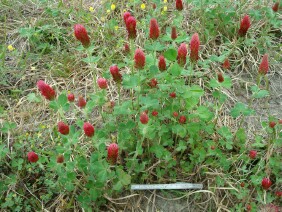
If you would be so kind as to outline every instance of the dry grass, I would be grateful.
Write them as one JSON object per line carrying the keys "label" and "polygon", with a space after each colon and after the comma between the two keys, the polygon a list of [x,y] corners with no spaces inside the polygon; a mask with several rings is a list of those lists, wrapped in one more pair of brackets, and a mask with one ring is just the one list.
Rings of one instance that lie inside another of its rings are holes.
{"label": "dry grass", "polygon": [[[108,64],[106,60],[98,63],[95,67],[89,67],[80,60],[86,55],[79,55],[74,48],[76,42],[72,36],[72,25],[78,21],[83,22],[83,17],[74,17],[70,15],[64,20],[46,14],[46,10],[38,5],[36,1],[13,1],[17,4],[3,4],[0,8],[0,17],[6,21],[0,21],[0,40],[4,41],[4,47],[11,43],[16,49],[19,55],[15,56],[11,53],[7,53],[4,63],[6,73],[7,85],[0,86],[0,104],[6,111],[4,116],[0,116],[0,124],[7,120],[17,123],[16,132],[3,138],[10,144],[16,141],[13,136],[29,133],[36,137],[36,133],[42,133],[39,126],[44,125],[51,129],[55,127],[55,123],[59,120],[59,114],[51,113],[47,103],[30,103],[27,97],[28,93],[37,93],[36,82],[40,79],[44,79],[58,91],[65,90],[72,91],[76,96],[81,95],[87,98],[93,91],[94,75],[101,75],[107,66],[101,66],[104,62]],[[232,178],[226,178],[221,170],[207,170],[205,180],[199,173],[202,165],[192,173],[183,175],[179,174],[179,181],[186,182],[203,182],[204,190],[199,191],[171,192],[167,193],[155,191],[141,192],[126,192],[119,198],[106,197],[110,203],[103,210],[108,211],[229,211],[236,201],[230,191],[238,191],[238,179],[242,178],[236,169],[232,169]],[[256,75],[261,57],[260,51],[257,46],[243,49],[235,45],[234,52],[229,58],[232,65],[232,71],[228,72],[232,79],[233,85],[232,89],[222,90],[229,98],[228,103],[223,106],[219,112],[218,126],[229,126],[234,133],[239,125],[238,120],[231,118],[229,114],[230,108],[237,102],[247,102],[250,95],[248,87],[256,82]],[[273,51],[269,52],[271,60],[271,66],[269,75],[271,95],[267,109],[259,110],[264,103],[256,102],[258,113],[254,116],[249,117],[244,124],[247,130],[249,140],[247,144],[252,142],[260,125],[260,121],[266,119],[267,115],[281,116],[282,93],[281,38],[277,37],[273,42]],[[33,53],[34,48],[29,39],[21,37],[19,33],[19,28],[40,26],[42,22],[49,23],[58,28],[65,30],[68,37],[61,40],[55,40],[58,49],[51,53],[43,55],[39,52]],[[96,51],[109,47],[110,51],[105,50],[105,56],[117,61],[122,55],[117,56],[123,43],[115,42],[109,44],[104,35],[106,33],[100,16],[96,15],[101,7],[98,1],[83,1],[83,8],[87,11],[89,6],[93,6],[97,10],[91,16],[91,25],[98,28],[92,38],[97,46]],[[213,54],[220,55],[229,46],[219,46],[218,39],[211,39],[201,45],[201,58],[208,58]],[[70,199],[62,194],[56,197],[52,203],[41,207],[45,211],[63,211]],[[209,68],[203,70],[204,78],[195,79],[195,83],[207,88],[208,79],[215,77],[214,69],[224,72],[218,63],[212,63]],[[186,20],[183,23],[183,29],[190,34],[195,31],[200,21],[198,17],[192,17],[188,10],[184,14]],[[117,92],[111,81],[107,95],[110,100],[118,100]],[[265,23],[258,21],[252,25],[253,33],[258,33]],[[137,45],[142,46],[146,34],[140,31],[137,40]],[[66,8],[79,7],[79,1],[62,1],[68,4]],[[229,186],[215,187],[215,181],[217,176]],[[202,98],[202,103],[212,98],[207,91],[207,95]],[[55,8],[60,1],[54,1],[50,4],[50,8]],[[248,6],[243,8],[247,11],[256,1],[248,2]],[[120,25],[119,35],[125,36],[123,27]],[[68,114],[68,120],[75,120],[75,114]],[[74,211],[80,211],[79,206],[74,202]],[[124,90],[122,98],[128,98],[128,93]],[[234,166],[241,167],[240,161],[235,161]],[[46,142],[52,147],[55,138],[51,138],[52,142]],[[123,8],[118,8],[117,15],[121,14]],[[70,47],[68,52],[63,51],[63,47]],[[101,118],[95,113],[98,123]],[[153,167],[147,167],[153,173]],[[237,41],[230,41],[230,46]],[[124,68],[121,72],[129,72]],[[63,78],[59,70],[65,74]],[[28,192],[37,199],[36,195]],[[64,9],[64,16],[68,9]],[[40,199],[37,203],[42,204]],[[193,5],[188,5],[188,9]]]}

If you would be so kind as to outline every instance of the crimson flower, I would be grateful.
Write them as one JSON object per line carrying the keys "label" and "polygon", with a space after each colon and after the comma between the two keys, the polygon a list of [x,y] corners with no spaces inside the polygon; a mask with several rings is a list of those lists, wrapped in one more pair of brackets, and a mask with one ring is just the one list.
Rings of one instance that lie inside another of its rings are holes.
{"label": "crimson flower", "polygon": [[154,78],[150,80],[149,85],[151,88],[156,88],[158,83],[156,79]]}
{"label": "crimson flower", "polygon": [[224,80],[224,78],[221,72],[217,73],[217,75],[219,84],[220,82],[221,84]]}
{"label": "crimson flower", "polygon": [[160,55],[158,65],[160,71],[165,71],[166,69],[166,63],[165,59],[163,55]]}
{"label": "crimson flower", "polygon": [[78,103],[77,102],[78,107],[83,108],[85,107],[87,103],[85,99],[81,96],[79,96]]}
{"label": "crimson flower", "polygon": [[65,135],[69,134],[69,126],[63,122],[61,121],[59,122],[58,123],[58,130],[61,134]]}
{"label": "crimson flower", "polygon": [[187,50],[186,45],[185,43],[182,43],[178,49],[178,53],[177,57],[178,61],[178,64],[183,67],[186,63]]}
{"label": "crimson flower", "polygon": [[171,39],[174,40],[177,38],[177,33],[176,28],[174,25],[171,29]]}
{"label": "crimson flower", "polygon": [[33,163],[37,162],[39,158],[37,154],[35,152],[31,151],[32,152],[28,152],[27,157],[28,157],[28,161],[32,163]]}
{"label": "crimson flower", "polygon": [[172,92],[169,94],[171,98],[175,98],[176,97],[176,93],[174,92]]}
{"label": "crimson flower", "polygon": [[157,116],[158,114],[159,113],[155,110],[153,111],[152,112],[152,116]]}
{"label": "crimson flower", "polygon": [[92,125],[88,122],[84,123],[83,127],[85,135],[89,137],[92,137],[94,135],[95,129],[94,131],[94,126]]}
{"label": "crimson flower", "polygon": [[110,72],[112,76],[114,81],[117,82],[117,83],[122,81],[122,75],[120,73],[119,69],[117,65],[114,65],[110,67]]}
{"label": "crimson flower", "polygon": [[257,154],[257,151],[253,150],[250,150],[249,155],[249,156],[251,159],[255,159]]}
{"label": "crimson flower", "polygon": [[173,116],[176,117],[178,117],[178,113],[177,112],[173,112]]}
{"label": "crimson flower", "polygon": [[131,16],[130,12],[125,12],[123,15],[124,22],[126,25],[126,22],[127,18]]}
{"label": "crimson flower", "polygon": [[182,115],[181,117],[180,115],[179,122],[181,124],[185,124],[186,122],[186,117]]}
{"label": "crimson flower", "polygon": [[135,39],[137,35],[136,26],[136,20],[133,16],[129,16],[126,20],[126,27],[128,34],[128,38],[133,39]]}
{"label": "crimson flower", "polygon": [[183,10],[183,4],[182,0],[176,0],[176,9],[180,11]]}
{"label": "crimson flower", "polygon": [[199,46],[200,44],[198,33],[197,33],[193,34],[193,35],[190,42],[190,59],[192,62],[196,62],[198,59]]}
{"label": "crimson flower", "polygon": [[86,48],[90,46],[90,39],[86,30],[84,26],[80,24],[75,24],[74,27],[74,32],[75,36],[77,39],[78,40],[82,43],[82,45]]}
{"label": "crimson flower", "polygon": [[270,128],[274,128],[276,124],[276,122],[272,121],[270,123],[269,121],[269,126]]}
{"label": "crimson flower", "polygon": [[116,164],[118,156],[118,145],[115,143],[113,143],[109,145],[107,149],[107,159],[112,165]]}
{"label": "crimson flower", "polygon": [[69,93],[67,97],[69,102],[73,102],[75,98],[74,94],[70,93],[70,95]]}
{"label": "crimson flower", "polygon": [[59,155],[57,158],[57,163],[63,163],[64,161],[64,156],[63,155]]}
{"label": "crimson flower", "polygon": [[223,68],[226,69],[230,69],[230,63],[228,59],[225,59],[224,63],[222,65]]}
{"label": "crimson flower", "polygon": [[108,87],[107,82],[107,80],[103,78],[99,78],[97,81],[97,83],[99,87],[99,88],[104,89],[106,89]]}
{"label": "crimson flower", "polygon": [[126,54],[130,53],[130,48],[128,44],[126,42],[124,45],[124,53]]}
{"label": "crimson flower", "polygon": [[160,32],[158,24],[156,19],[152,18],[150,22],[150,30],[149,37],[154,40],[156,40],[159,36]]}
{"label": "crimson flower", "polygon": [[37,86],[41,93],[41,95],[42,95],[48,100],[52,100],[54,99],[56,94],[53,88],[44,82],[45,81],[40,80],[37,82]]}
{"label": "crimson flower", "polygon": [[277,2],[273,5],[272,10],[275,12],[277,12],[279,8],[279,2]]}
{"label": "crimson flower", "polygon": [[146,112],[142,112],[144,113],[141,113],[140,118],[140,122],[143,124],[147,124],[149,120],[148,116]]}
{"label": "crimson flower", "polygon": [[143,69],[145,65],[145,56],[144,52],[140,49],[136,49],[134,57],[135,64],[135,68],[139,69]]}
{"label": "crimson flower", "polygon": [[244,37],[246,34],[251,25],[250,18],[248,15],[245,15],[240,24],[240,28],[238,32],[239,36]]}
{"label": "crimson flower", "polygon": [[259,67],[259,74],[266,75],[268,71],[269,67],[268,59],[268,55],[266,54],[265,54],[262,59],[261,63]]}
{"label": "crimson flower", "polygon": [[272,184],[272,183],[269,178],[263,178],[261,184],[263,188],[263,189],[268,190]]}

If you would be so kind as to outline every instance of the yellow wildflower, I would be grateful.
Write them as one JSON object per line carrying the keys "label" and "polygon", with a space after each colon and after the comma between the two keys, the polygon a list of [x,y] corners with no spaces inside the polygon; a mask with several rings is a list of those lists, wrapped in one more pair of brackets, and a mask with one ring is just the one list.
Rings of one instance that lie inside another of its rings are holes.
{"label": "yellow wildflower", "polygon": [[108,8],[107,13],[110,13],[110,10]]}
{"label": "yellow wildflower", "polygon": [[165,3],[167,3],[167,0],[162,1]]}
{"label": "yellow wildflower", "polygon": [[167,6],[164,6],[163,11],[166,12],[167,10]]}
{"label": "yellow wildflower", "polygon": [[119,26],[116,26],[114,27],[116,31],[118,30]]}
{"label": "yellow wildflower", "polygon": [[7,47],[9,51],[13,51],[15,49],[12,45],[8,45],[8,47]]}
{"label": "yellow wildflower", "polygon": [[146,7],[146,6],[143,2],[143,4],[141,4],[141,8],[143,11]]}
{"label": "yellow wildflower", "polygon": [[89,7],[89,11],[92,12],[94,12],[94,8],[93,7]]}
{"label": "yellow wildflower", "polygon": [[115,10],[116,7],[115,4],[112,4],[111,6],[111,10]]}

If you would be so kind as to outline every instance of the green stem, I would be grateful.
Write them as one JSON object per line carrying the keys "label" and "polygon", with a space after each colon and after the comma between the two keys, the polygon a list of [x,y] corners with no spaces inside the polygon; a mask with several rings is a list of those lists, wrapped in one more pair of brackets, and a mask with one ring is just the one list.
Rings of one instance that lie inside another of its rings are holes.
{"label": "green stem", "polygon": [[[93,81],[94,93],[96,93],[97,89],[97,78],[96,74],[94,70],[93,64],[90,62],[89,61],[90,70],[94,71],[93,72]],[[92,53],[90,49],[91,48],[87,48],[87,52],[88,58],[91,58],[92,57]]]}

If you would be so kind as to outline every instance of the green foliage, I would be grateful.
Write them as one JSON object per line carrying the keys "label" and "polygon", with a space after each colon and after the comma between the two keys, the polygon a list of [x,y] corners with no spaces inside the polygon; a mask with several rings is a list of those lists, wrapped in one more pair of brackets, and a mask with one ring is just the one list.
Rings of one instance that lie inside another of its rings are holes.
{"label": "green foliage", "polygon": [[[129,188],[131,183],[150,183],[173,182],[182,179],[209,183],[205,189],[217,194],[216,189],[224,189],[229,198],[235,198],[234,202],[228,203],[231,211],[243,211],[250,200],[254,211],[257,204],[276,202],[275,197],[268,192],[265,198],[261,187],[261,180],[268,175],[275,184],[270,188],[272,192],[281,185],[281,155],[278,150],[282,145],[281,126],[274,116],[268,119],[276,122],[276,126],[272,128],[267,120],[262,122],[262,129],[258,129],[250,136],[248,121],[256,114],[254,102],[268,99],[271,91],[262,89],[259,83],[250,87],[251,97],[245,102],[236,102],[230,106],[234,100],[229,94],[230,89],[237,89],[232,76],[233,70],[224,70],[224,81],[219,83],[214,68],[219,68],[226,58],[233,58],[257,48],[262,49],[272,46],[272,39],[277,35],[269,35],[268,28],[279,28],[281,22],[271,9],[258,5],[257,9],[249,10],[244,3],[237,2],[231,3],[223,0],[185,1],[185,5],[191,5],[189,17],[198,21],[197,25],[186,26],[186,18],[181,11],[173,11],[171,1],[167,12],[160,10],[166,3],[155,1],[159,9],[155,10],[146,5],[146,10],[139,10],[142,1],[117,2],[118,9],[110,10],[111,2],[107,2],[101,6],[95,19],[91,12],[85,11],[83,5],[69,6],[61,0],[55,6],[47,1],[37,1],[44,12],[44,17],[36,22],[21,25],[16,31],[21,39],[28,43],[29,50],[26,56],[21,56],[17,49],[9,52],[1,44],[0,62],[5,65],[6,56],[18,57],[23,68],[27,65],[25,57],[35,54],[35,61],[42,60],[46,69],[60,82],[56,87],[56,98],[50,102],[33,92],[27,93],[20,89],[8,90],[15,96],[25,95],[28,104],[35,108],[50,107],[42,112],[48,119],[46,126],[41,116],[32,117],[33,123],[26,126],[21,119],[8,117],[5,107],[0,107],[0,205],[4,210],[19,211],[36,211],[48,206],[55,210],[52,205],[59,195],[62,202],[61,211],[75,210],[73,204],[87,211],[99,210],[101,206],[106,205],[109,198],[116,197]],[[127,55],[122,50],[125,35],[123,21],[120,15],[121,6],[129,8],[137,19],[138,39],[128,41],[131,50]],[[84,109],[77,106],[77,93],[75,102],[68,101],[67,92],[71,79],[75,83],[81,83],[87,94],[87,104]],[[261,32],[252,27],[245,38],[236,38],[240,17],[248,11],[254,25],[263,20],[266,25]],[[71,37],[74,23],[84,23],[91,38],[91,46],[86,49]],[[198,61],[190,61],[190,38],[195,31],[200,35],[200,57]],[[148,26],[152,16],[157,19],[162,32],[157,40],[148,39],[149,30]],[[146,66],[141,70],[134,68],[134,53],[137,48],[143,49],[146,57]],[[178,47],[182,43],[188,44],[187,63],[183,67],[178,64]],[[122,78],[121,82],[114,82],[108,70],[112,64],[118,64]],[[114,143],[118,145],[118,159],[114,162],[110,160],[108,146]],[[103,76],[108,82],[108,90],[103,90],[96,86],[96,76]],[[0,85],[8,86],[6,75],[10,70],[0,66]],[[85,122],[93,123],[95,130],[94,137],[87,137],[84,127]],[[35,164],[28,161],[26,154],[31,151],[37,152],[39,159]],[[162,54],[166,60],[166,70],[161,72],[158,66],[158,58]],[[59,121],[65,122],[69,127],[69,133],[63,134],[57,126]],[[170,36],[170,26],[177,26],[178,37],[173,41]],[[249,157],[249,151],[255,149],[258,153],[255,159]],[[241,188],[236,184],[243,179],[249,185]],[[148,117],[148,124],[139,116],[145,113]],[[64,162],[58,162],[58,156],[64,156]],[[66,83],[62,83],[61,77],[68,77]],[[78,77],[81,70],[85,72],[82,78]],[[156,85],[151,84],[152,79],[157,81]],[[110,104],[115,99],[115,105]]]}

